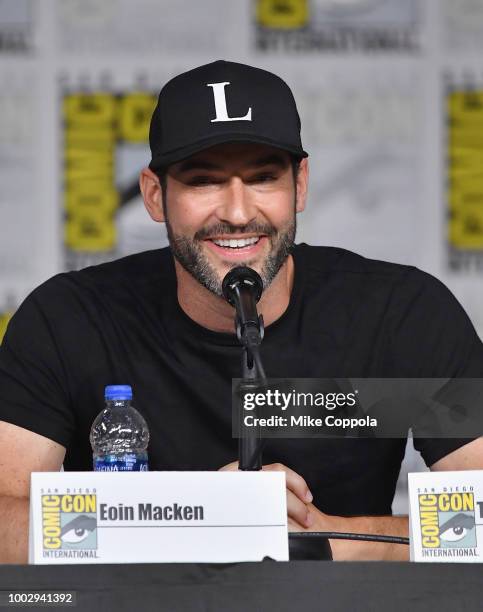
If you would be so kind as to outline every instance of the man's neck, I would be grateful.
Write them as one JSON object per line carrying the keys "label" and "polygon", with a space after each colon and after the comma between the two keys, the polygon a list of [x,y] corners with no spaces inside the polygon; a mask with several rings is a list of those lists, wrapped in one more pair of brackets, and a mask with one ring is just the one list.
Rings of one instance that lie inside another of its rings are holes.
{"label": "man's neck", "polygon": [[[185,313],[198,324],[213,331],[229,333],[234,333],[234,309],[222,298],[215,295],[205,288],[196,280],[175,259],[175,265],[178,287],[177,293],[180,306]],[[288,306],[293,285],[294,273],[293,257],[289,256],[268,288],[263,294],[258,305],[258,312],[263,315],[265,327],[270,325],[284,313]]]}

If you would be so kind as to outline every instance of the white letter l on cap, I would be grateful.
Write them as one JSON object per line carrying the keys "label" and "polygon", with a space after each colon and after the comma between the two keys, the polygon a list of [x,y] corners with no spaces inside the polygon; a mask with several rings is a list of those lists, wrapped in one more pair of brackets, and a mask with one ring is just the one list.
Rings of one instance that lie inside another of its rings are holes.
{"label": "white letter l on cap", "polygon": [[247,113],[244,117],[229,117],[226,104],[225,90],[225,86],[230,84],[230,82],[222,82],[218,83],[207,84],[207,86],[213,88],[216,116],[211,122],[236,121],[251,121],[251,106]]}

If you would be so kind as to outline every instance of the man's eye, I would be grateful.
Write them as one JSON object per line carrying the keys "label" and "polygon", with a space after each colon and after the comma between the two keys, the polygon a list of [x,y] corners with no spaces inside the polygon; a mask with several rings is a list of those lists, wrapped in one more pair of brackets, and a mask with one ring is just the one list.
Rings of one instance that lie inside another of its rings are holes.
{"label": "man's eye", "polygon": [[262,173],[257,175],[253,178],[251,182],[256,183],[265,183],[274,181],[278,178],[275,174],[271,173]]}
{"label": "man's eye", "polygon": [[204,176],[197,176],[188,180],[188,184],[191,186],[198,186],[211,185],[220,183],[220,179],[214,178],[216,177]]}

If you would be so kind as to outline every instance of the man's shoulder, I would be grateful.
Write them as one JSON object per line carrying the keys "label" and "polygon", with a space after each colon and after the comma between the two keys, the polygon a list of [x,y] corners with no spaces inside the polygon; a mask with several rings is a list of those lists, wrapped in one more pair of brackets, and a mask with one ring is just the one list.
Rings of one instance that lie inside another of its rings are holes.
{"label": "man's shoulder", "polygon": [[60,273],[52,277],[39,286],[36,291],[47,292],[63,286],[102,286],[106,287],[121,284],[131,283],[140,284],[152,281],[154,277],[161,279],[165,276],[170,276],[173,270],[171,253],[169,248],[165,248],[132,254],[118,259],[83,268],[79,270]]}
{"label": "man's shoulder", "polygon": [[354,276],[380,276],[397,278],[412,275],[426,277],[430,276],[414,266],[369,258],[349,250],[337,247],[325,246],[315,246],[302,243],[295,247],[294,255],[299,257],[306,269],[313,272]]}
{"label": "man's shoulder", "polygon": [[296,246],[294,250],[295,258],[304,268],[308,285],[321,286],[322,280],[335,285],[342,291],[353,293],[397,295],[400,300],[411,300],[421,294],[437,296],[443,301],[454,299],[449,289],[434,276],[412,265],[403,264],[369,258],[346,249],[335,247],[306,245],[302,243]]}
{"label": "man's shoulder", "polygon": [[138,253],[104,263],[87,267],[80,270],[60,273],[48,279],[31,292],[24,302],[21,307],[32,306],[54,313],[65,312],[67,307],[99,299],[139,296],[141,300],[143,294],[163,285],[163,281],[172,281],[175,275],[172,257],[169,248]]}
{"label": "man's shoulder", "polygon": [[84,268],[78,271],[65,273],[65,276],[81,281],[99,283],[97,282],[109,283],[128,280],[138,283],[152,280],[153,276],[160,278],[164,275],[169,275],[172,271],[172,258],[170,248],[164,248],[132,254],[115,260]]}

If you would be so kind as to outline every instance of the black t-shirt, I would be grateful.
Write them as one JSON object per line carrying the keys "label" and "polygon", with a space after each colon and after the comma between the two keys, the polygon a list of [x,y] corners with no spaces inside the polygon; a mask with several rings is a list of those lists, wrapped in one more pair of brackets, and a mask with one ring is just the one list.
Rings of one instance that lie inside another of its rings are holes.
{"label": "black t-shirt", "polygon": [[[66,446],[65,470],[92,470],[89,430],[95,417],[104,407],[103,392],[107,384],[131,384],[134,392],[134,404],[146,419],[150,430],[149,461],[151,470],[214,470],[237,459],[237,441],[231,436],[231,379],[240,376],[241,352],[234,334],[212,332],[194,322],[181,309],[176,298],[176,277],[170,249],[142,253],[76,272],[57,275],[36,289],[24,302],[11,321],[0,350],[0,419],[33,431]],[[295,275],[289,306],[280,318],[267,327],[261,351],[268,377],[481,377],[483,373],[483,347],[461,306],[441,282],[415,268],[370,260],[341,249],[300,245],[293,248]],[[400,439],[283,439],[267,441],[263,463],[281,462],[303,475],[314,495],[314,502],[322,511],[337,515],[389,514],[406,442]],[[418,440],[418,446],[428,466],[463,444],[464,440]]]}

